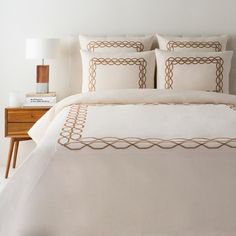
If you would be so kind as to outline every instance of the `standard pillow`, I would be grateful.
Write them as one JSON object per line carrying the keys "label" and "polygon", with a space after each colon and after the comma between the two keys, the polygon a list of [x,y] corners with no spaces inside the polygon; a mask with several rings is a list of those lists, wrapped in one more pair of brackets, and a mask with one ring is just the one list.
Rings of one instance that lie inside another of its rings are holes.
{"label": "standard pillow", "polygon": [[174,51],[197,51],[216,52],[225,51],[228,38],[228,36],[226,35],[219,36],[203,37],[174,37],[157,35],[158,45],[159,43],[159,49],[163,50]]}
{"label": "standard pillow", "polygon": [[80,35],[79,37],[80,45],[81,49],[93,52],[139,52],[151,50],[152,45],[154,37],[153,35],[140,37],[119,36],[115,37],[98,37],[86,36]]}
{"label": "standard pillow", "polygon": [[155,51],[151,51],[135,53],[130,52],[124,53],[95,53],[81,50],[82,62],[83,69],[82,88],[82,92],[115,89],[148,88],[154,88],[155,55]]}
{"label": "standard pillow", "polygon": [[160,89],[190,90],[196,90],[211,91],[229,93],[229,74],[231,65],[231,61],[233,53],[232,51],[218,52],[172,52],[160,50],[156,50],[157,72],[157,88]]}

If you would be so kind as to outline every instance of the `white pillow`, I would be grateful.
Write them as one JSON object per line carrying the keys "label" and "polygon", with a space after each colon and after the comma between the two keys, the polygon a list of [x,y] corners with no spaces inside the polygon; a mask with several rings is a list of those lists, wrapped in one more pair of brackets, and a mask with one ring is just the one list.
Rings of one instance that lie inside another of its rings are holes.
{"label": "white pillow", "polygon": [[97,37],[80,35],[79,37],[80,45],[81,49],[93,52],[138,52],[151,50],[152,45],[154,37],[153,35],[140,37],[119,36],[115,37]]}
{"label": "white pillow", "polygon": [[151,51],[135,53],[130,52],[124,53],[95,53],[81,50],[82,62],[83,69],[82,88],[82,92],[115,89],[145,88],[154,88],[155,57],[155,52]]}
{"label": "white pillow", "polygon": [[156,50],[157,70],[157,88],[160,89],[190,90],[199,90],[220,92],[229,93],[229,74],[231,65],[231,61],[233,53],[232,51],[218,52],[172,52],[160,50]]}
{"label": "white pillow", "polygon": [[174,51],[201,51],[216,52],[225,51],[228,38],[228,36],[226,35],[219,36],[203,37],[174,37],[157,35],[158,42],[159,46],[159,49],[163,50]]}

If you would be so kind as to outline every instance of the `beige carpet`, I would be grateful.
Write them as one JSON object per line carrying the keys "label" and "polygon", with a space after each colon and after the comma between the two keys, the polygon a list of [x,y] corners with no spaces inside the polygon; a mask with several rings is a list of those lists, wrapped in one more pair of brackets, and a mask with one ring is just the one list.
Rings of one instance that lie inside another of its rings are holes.
{"label": "beige carpet", "polygon": [[8,181],[14,173],[15,171],[15,170],[11,168],[11,170],[10,170],[8,179],[5,179],[5,166],[0,166],[0,192],[1,192],[5,185],[6,185]]}

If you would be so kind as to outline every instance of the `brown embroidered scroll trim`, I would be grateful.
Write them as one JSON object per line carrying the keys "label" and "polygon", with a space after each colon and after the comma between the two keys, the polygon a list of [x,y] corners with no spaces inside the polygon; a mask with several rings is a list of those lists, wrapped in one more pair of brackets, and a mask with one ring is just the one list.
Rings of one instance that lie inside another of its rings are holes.
{"label": "brown embroidered scroll trim", "polygon": [[178,147],[189,149],[195,149],[201,147],[209,149],[218,149],[224,146],[230,148],[236,148],[236,138],[230,138],[224,137],[211,139],[205,138],[197,138],[189,139],[179,138],[173,139],[147,138],[128,137],[124,138],[112,137],[104,137],[100,138],[92,137],[82,137],[83,130],[86,122],[88,105],[72,105],[68,114],[68,116],[60,134],[58,141],[59,144],[71,150],[80,150],[84,148],[90,148],[96,150],[101,150],[110,147],[116,149],[126,149],[130,148],[143,149],[149,149],[154,147],[158,147],[162,149],[172,149]]}
{"label": "brown embroidered scroll trim", "polygon": [[137,80],[139,88],[146,88],[146,71],[147,63],[145,59],[143,58],[92,58],[89,63],[89,80],[88,87],[89,91],[96,91],[96,72],[97,66],[121,66],[119,65],[126,66],[138,66],[139,70],[139,72],[138,76],[139,80]]}
{"label": "brown embroidered scroll trim", "polygon": [[206,64],[214,64],[216,67],[216,87],[215,91],[223,93],[223,68],[224,60],[220,57],[171,57],[166,60],[165,65],[165,88],[168,89],[173,89],[173,85],[174,81],[173,77],[174,75],[174,66],[177,65],[194,65],[201,64],[199,65]]}
{"label": "brown embroidered scroll trim", "polygon": [[58,142],[71,150],[80,150],[86,147],[91,149],[98,150],[104,149],[110,147],[116,149],[127,149],[131,147],[138,149],[149,149],[153,147],[158,147],[162,149],[172,149],[177,147],[181,147],[187,149],[195,149],[201,147],[209,149],[218,149],[222,147],[222,146],[226,146],[230,148],[236,148],[236,139],[228,138],[224,138],[208,139],[204,138],[186,139],[171,139],[167,140],[161,139],[144,139],[132,137],[125,138],[107,137],[99,138],[91,137],[87,137],[81,139],[77,141],[72,141],[69,143],[64,143]]}
{"label": "brown embroidered scroll trim", "polygon": [[137,41],[91,41],[87,46],[88,51],[90,51],[95,52],[93,51],[97,48],[133,48],[138,52],[142,52],[144,50],[144,46],[141,42]]}
{"label": "brown embroidered scroll trim", "polygon": [[176,47],[177,48],[195,48],[193,49],[200,48],[212,48],[216,51],[214,52],[218,52],[222,51],[222,46],[220,42],[216,41],[210,41],[206,42],[198,41],[169,41],[166,46],[167,50],[170,51],[174,51]]}
{"label": "brown embroidered scroll trim", "polygon": [[59,137],[58,143],[62,144],[63,143],[69,143],[72,141],[79,141],[82,137],[82,133],[85,126],[87,115],[87,105],[72,105],[69,110],[68,115],[65,122],[60,134],[60,139]]}

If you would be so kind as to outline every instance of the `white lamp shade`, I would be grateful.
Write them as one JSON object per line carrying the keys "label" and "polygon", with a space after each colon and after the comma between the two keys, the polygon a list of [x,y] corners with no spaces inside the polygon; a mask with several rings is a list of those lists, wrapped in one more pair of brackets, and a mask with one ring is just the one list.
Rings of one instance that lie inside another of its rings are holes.
{"label": "white lamp shade", "polygon": [[57,39],[44,39],[30,38],[26,40],[26,58],[29,59],[52,59],[56,57],[58,52],[59,42],[59,40]]}

